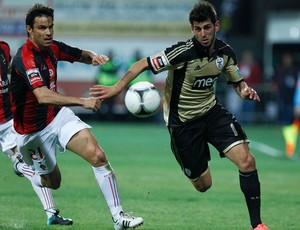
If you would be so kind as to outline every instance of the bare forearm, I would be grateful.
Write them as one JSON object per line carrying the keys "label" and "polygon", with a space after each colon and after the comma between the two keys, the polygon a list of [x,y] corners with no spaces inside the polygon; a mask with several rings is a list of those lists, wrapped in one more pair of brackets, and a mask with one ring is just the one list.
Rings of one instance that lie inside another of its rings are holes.
{"label": "bare forearm", "polygon": [[93,56],[94,58],[97,54],[92,51],[86,50],[82,50],[81,58],[80,58],[79,62],[81,62],[87,64],[92,64]]}
{"label": "bare forearm", "polygon": [[35,93],[36,96],[39,104],[43,104],[57,106],[83,106],[84,104],[84,100],[81,98],[73,97],[69,96],[65,96],[51,90],[47,89],[48,90],[42,89],[37,89],[37,91]]}
{"label": "bare forearm", "polygon": [[125,74],[115,85],[115,87],[119,90],[117,91],[122,91],[133,79],[137,78],[139,74],[148,68],[148,65],[146,59],[142,59],[134,64]]}

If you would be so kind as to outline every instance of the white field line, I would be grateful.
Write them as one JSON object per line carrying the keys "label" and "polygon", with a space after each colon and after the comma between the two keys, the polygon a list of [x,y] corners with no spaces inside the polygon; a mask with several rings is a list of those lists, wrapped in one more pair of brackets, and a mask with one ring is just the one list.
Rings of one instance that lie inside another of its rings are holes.
{"label": "white field line", "polygon": [[250,141],[250,146],[251,144],[250,148],[256,149],[256,150],[261,152],[267,155],[275,157],[279,157],[283,155],[282,151],[279,150],[263,143],[251,140]]}

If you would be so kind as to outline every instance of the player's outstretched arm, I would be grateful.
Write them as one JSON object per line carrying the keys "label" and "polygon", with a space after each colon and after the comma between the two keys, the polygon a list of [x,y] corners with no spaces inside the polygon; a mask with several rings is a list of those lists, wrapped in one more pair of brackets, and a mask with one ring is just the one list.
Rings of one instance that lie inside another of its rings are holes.
{"label": "player's outstretched arm", "polygon": [[134,79],[142,72],[148,68],[148,63],[146,59],[142,59],[133,64],[131,67],[117,83],[113,86],[93,85],[90,89],[90,95],[94,97],[96,97],[102,100],[110,98],[117,95],[118,94]]}
{"label": "player's outstretched arm", "polygon": [[96,98],[81,98],[69,96],[62,95],[56,92],[49,89],[45,86],[35,89],[33,92],[37,99],[39,104],[43,104],[57,106],[69,106],[67,107],[76,106],[80,106],[86,109],[90,109],[91,110],[96,111],[100,108],[101,104],[100,100]]}

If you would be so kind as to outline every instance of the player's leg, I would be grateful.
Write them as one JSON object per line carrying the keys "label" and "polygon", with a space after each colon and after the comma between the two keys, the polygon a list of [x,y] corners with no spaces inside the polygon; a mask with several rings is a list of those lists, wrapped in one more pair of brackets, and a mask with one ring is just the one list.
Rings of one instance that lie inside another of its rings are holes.
{"label": "player's leg", "polygon": [[260,196],[260,185],[255,160],[249,149],[247,136],[233,115],[223,107],[217,104],[209,115],[207,133],[208,140],[220,153],[221,157],[226,157],[232,161],[237,166],[239,170],[240,187],[245,197],[250,217],[251,226],[255,227],[261,224],[260,207],[261,203]]}
{"label": "player's leg", "polygon": [[44,187],[39,187],[35,185],[32,182],[32,186],[37,195],[40,200],[40,201],[42,204],[47,216],[47,224],[50,225],[71,225],[73,224],[73,220],[69,218],[65,218],[59,215],[59,210],[55,208],[55,206],[51,189]]}
{"label": "player's leg", "polygon": [[69,225],[73,224],[73,220],[68,218],[64,218],[59,215],[59,210],[55,208],[54,200],[53,198],[52,191],[48,188],[44,187],[37,186],[36,184],[41,180],[39,176],[39,175],[36,174],[32,168],[25,164],[21,158],[21,156],[16,150],[16,148],[13,148],[11,152],[14,154],[9,154],[9,158],[10,158],[14,166],[14,170],[16,174],[17,175],[22,177],[23,176],[27,178],[31,183],[32,187],[39,199],[46,213],[47,217],[47,224],[50,225]]}
{"label": "player's leg", "polygon": [[143,223],[143,219],[140,217],[134,217],[128,214],[123,212],[123,210],[120,199],[117,182],[114,171],[108,161],[103,151],[92,134],[89,129],[83,129],[75,134],[70,140],[67,145],[67,149],[77,154],[86,160],[92,165],[93,171],[99,186],[104,196],[111,213],[114,223],[115,229],[120,229],[139,226]]}
{"label": "player's leg", "polygon": [[[60,187],[61,179],[61,174],[58,166],[56,163],[56,148],[55,144],[53,145],[49,145],[45,144],[38,147],[27,144],[23,145],[19,145],[20,151],[22,154],[22,158],[24,162],[21,162],[14,166],[16,169],[23,173],[25,177],[27,173],[32,174],[28,168],[33,168],[34,172],[33,175],[28,175],[32,178],[31,181],[32,183],[40,187],[45,187],[53,189],[57,189]],[[52,139],[49,137],[49,142]]]}
{"label": "player's leg", "polygon": [[248,209],[250,217],[251,226],[254,228],[259,225],[262,224],[260,211],[261,207],[261,197],[260,184],[258,174],[256,167],[255,159],[250,151],[247,143],[245,143],[234,146],[224,155],[229,159],[238,167],[239,171],[240,187],[245,197],[246,202]]}
{"label": "player's leg", "polygon": [[203,134],[203,129],[201,129],[201,122],[190,125],[188,124],[184,126],[180,127],[173,128],[169,127],[169,131],[171,140],[171,148],[174,155],[177,161],[185,175],[189,178],[193,185],[198,191],[203,192],[207,191],[212,185],[212,179],[208,163],[210,156],[209,148],[207,142],[202,138]]}
{"label": "player's leg", "polygon": [[203,192],[207,191],[212,185],[212,179],[209,166],[205,172],[201,174],[201,176],[196,179],[192,180],[191,181],[193,185],[198,191]]}

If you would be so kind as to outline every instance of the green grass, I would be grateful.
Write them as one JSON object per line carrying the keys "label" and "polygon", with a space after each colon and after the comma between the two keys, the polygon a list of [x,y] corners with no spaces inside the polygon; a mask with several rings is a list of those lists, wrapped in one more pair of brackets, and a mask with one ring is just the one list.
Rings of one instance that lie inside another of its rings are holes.
{"label": "green grass", "polygon": [[[213,178],[213,186],[207,193],[200,193],[196,191],[182,173],[169,148],[169,137],[166,129],[163,124],[124,123],[102,123],[90,122],[93,127],[92,131],[105,151],[117,175],[122,204],[125,211],[133,211],[135,215],[143,216],[145,223],[138,229],[157,230],[193,230],[234,229],[238,230],[249,229],[249,220],[244,198],[239,187],[237,168],[226,159],[220,159],[217,152],[212,148],[212,160],[210,164]],[[56,205],[61,211],[62,216],[74,218],[74,225],[66,227],[46,225],[46,216],[27,179],[18,177],[13,174],[9,159],[4,154],[0,154],[0,229],[45,229],[49,230],[82,229],[92,230],[97,229],[105,230],[113,227],[109,211],[102,195],[96,183],[91,167],[84,160],[69,152],[57,156],[62,175],[61,189],[53,192]],[[263,220],[271,230],[292,229],[299,229],[300,223],[300,163],[299,159],[292,160],[286,159],[284,155],[277,157],[268,156],[250,145],[256,158],[260,176],[262,195],[262,216]],[[244,127],[250,140],[264,143],[282,151],[284,150],[284,144],[279,127],[263,126],[248,127]]]}

